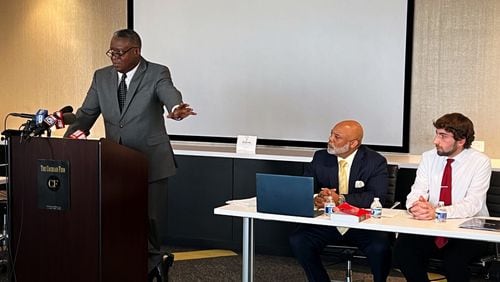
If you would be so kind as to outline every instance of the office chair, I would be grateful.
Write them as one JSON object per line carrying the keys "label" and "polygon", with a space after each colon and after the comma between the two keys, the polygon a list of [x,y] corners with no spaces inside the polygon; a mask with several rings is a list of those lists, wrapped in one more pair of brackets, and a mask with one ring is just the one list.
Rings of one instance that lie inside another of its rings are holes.
{"label": "office chair", "polygon": [[[322,258],[325,263],[325,266],[335,265],[341,262],[346,261],[346,272],[344,281],[348,282],[352,282],[352,261],[355,259],[366,259],[366,257],[357,247],[347,244],[341,244],[337,245],[327,245],[324,250],[322,254]],[[399,169],[398,165],[394,165],[388,164],[387,166],[389,183],[386,197],[384,207],[392,207],[395,202],[395,196],[397,177],[398,169]]]}
{"label": "office chair", "polygon": [[[498,243],[488,243],[488,251],[489,255],[479,258],[473,261],[469,264],[473,274],[489,280],[500,281],[500,256]],[[488,189],[486,202],[490,216],[495,217],[500,217],[500,172],[492,172],[489,189]],[[442,260],[438,258],[431,258],[429,262],[429,270],[440,273],[442,270]]]}
{"label": "office chair", "polygon": [[[479,265],[484,268],[488,268],[485,276],[486,279],[491,279],[496,281],[500,281],[500,262],[499,243],[491,243],[489,246],[491,255],[485,257],[479,258]],[[500,172],[492,172],[490,183],[490,186],[487,193],[487,198],[486,202],[490,216],[495,217],[500,217]]]}

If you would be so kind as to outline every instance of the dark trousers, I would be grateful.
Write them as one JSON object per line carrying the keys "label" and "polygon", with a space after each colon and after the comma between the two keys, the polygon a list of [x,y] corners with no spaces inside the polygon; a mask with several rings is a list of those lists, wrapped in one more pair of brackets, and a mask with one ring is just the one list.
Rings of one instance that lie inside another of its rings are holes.
{"label": "dark trousers", "polygon": [[471,274],[468,265],[473,259],[485,254],[487,250],[487,244],[483,242],[478,241],[455,239],[448,239],[448,243],[442,248],[438,249],[434,243],[435,237],[403,234],[399,234],[393,250],[393,260],[395,268],[399,268],[409,282],[416,281],[420,282],[429,280],[427,275],[429,258],[438,258],[443,259],[445,276],[449,282],[464,281],[470,281]]}
{"label": "dark trousers", "polygon": [[390,271],[391,263],[390,235],[384,232],[350,229],[342,236],[339,232],[336,227],[326,226],[308,225],[304,224],[299,226],[290,236],[290,244],[294,255],[303,268],[309,282],[330,281],[328,274],[322,263],[320,256],[326,245],[338,243],[342,241],[349,242],[358,247],[367,257],[370,265],[374,280],[375,282],[385,281]]}
{"label": "dark trousers", "polygon": [[149,226],[148,251],[148,271],[150,271],[161,262],[163,254],[160,250],[161,244],[159,236],[160,223],[165,221],[167,210],[167,189],[168,179],[166,178],[154,182],[150,182],[148,186],[148,204]]}

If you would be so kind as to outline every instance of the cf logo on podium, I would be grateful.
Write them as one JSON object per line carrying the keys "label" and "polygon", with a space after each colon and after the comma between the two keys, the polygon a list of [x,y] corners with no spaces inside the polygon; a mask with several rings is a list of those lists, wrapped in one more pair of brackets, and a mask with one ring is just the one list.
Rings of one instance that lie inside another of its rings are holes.
{"label": "cf logo on podium", "polygon": [[47,179],[47,186],[50,190],[55,191],[57,191],[60,187],[60,182],[59,178],[53,175]]}

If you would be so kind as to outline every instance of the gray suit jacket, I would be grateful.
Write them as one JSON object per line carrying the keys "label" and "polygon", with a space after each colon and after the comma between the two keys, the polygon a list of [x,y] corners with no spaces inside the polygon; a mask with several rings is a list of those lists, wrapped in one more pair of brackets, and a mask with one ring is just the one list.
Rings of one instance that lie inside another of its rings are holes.
{"label": "gray suit jacket", "polygon": [[130,83],[123,111],[120,113],[117,96],[118,83],[118,75],[116,70],[111,66],[100,69],[95,72],[91,86],[83,103],[76,113],[77,120],[66,130],[65,137],[79,129],[83,131],[90,130],[101,113],[105,124],[106,138],[141,152],[147,156],[149,163],[149,182],[165,178],[175,174],[176,168],[173,152],[164,122],[164,104],[170,112],[172,107],[181,103],[182,99],[181,93],[174,87],[168,67],[164,66],[141,59],[139,66]]}

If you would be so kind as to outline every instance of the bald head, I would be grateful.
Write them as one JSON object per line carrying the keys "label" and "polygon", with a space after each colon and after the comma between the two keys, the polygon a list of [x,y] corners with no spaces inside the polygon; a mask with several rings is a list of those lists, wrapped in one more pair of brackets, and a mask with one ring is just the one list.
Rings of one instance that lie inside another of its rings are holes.
{"label": "bald head", "polygon": [[336,124],[331,131],[331,134],[329,139],[328,148],[329,153],[333,154],[340,157],[345,158],[357,150],[362,143],[363,133],[363,129],[360,123],[354,120],[345,120]]}
{"label": "bald head", "polygon": [[351,140],[356,140],[361,144],[363,136],[363,129],[360,123],[354,120],[345,120],[340,122],[335,125],[334,130],[336,128],[343,131],[349,138]]}

